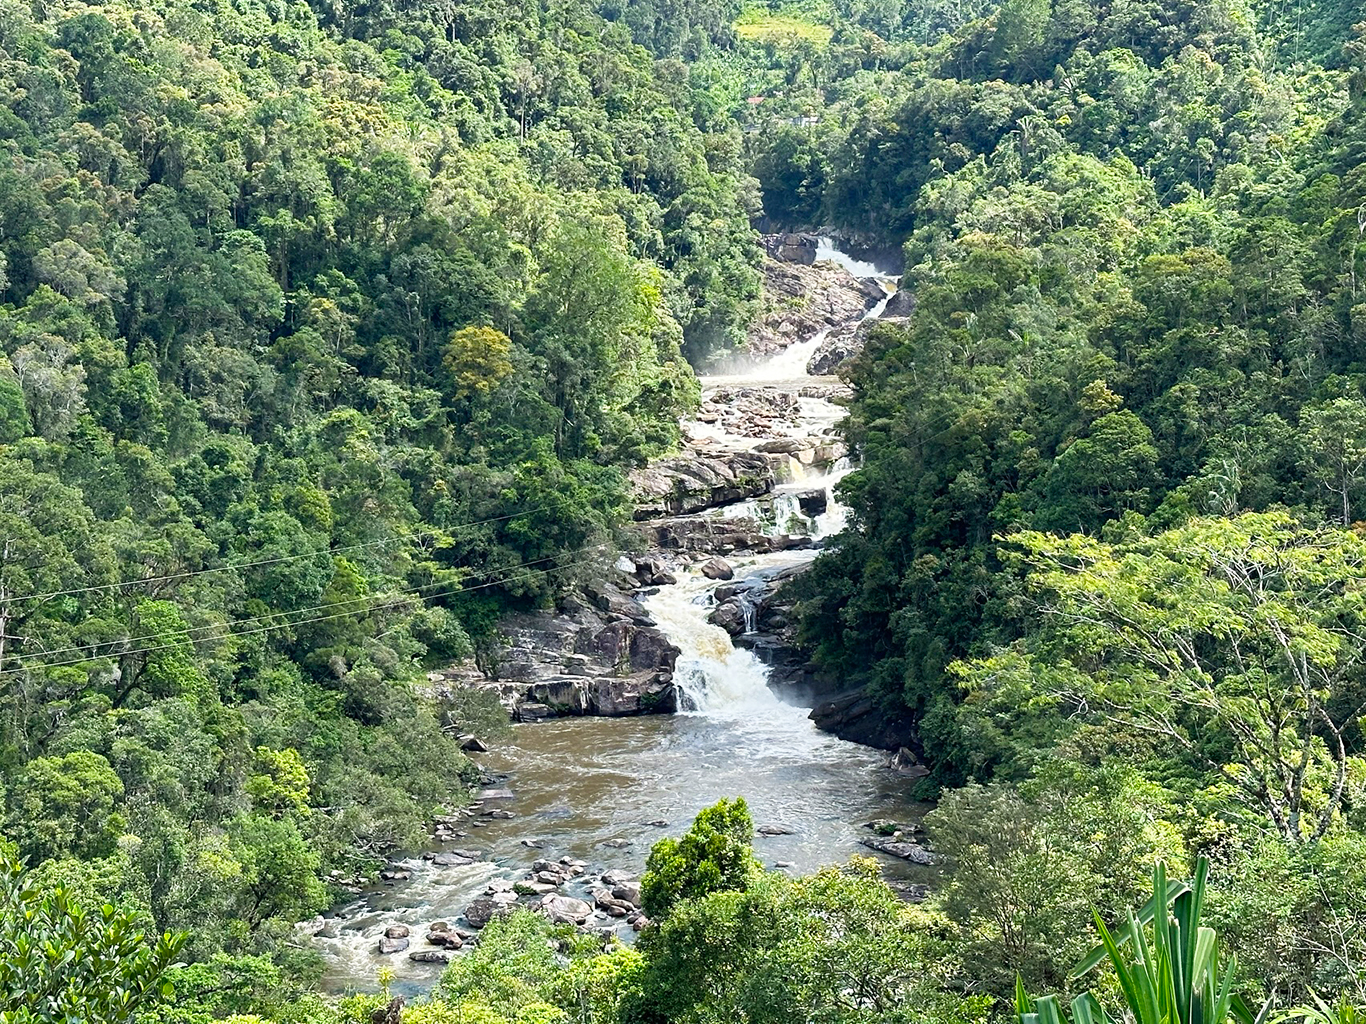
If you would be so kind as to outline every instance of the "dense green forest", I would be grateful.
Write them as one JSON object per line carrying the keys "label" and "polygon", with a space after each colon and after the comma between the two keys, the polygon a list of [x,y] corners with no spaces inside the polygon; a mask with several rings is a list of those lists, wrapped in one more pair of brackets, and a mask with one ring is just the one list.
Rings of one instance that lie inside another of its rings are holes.
{"label": "dense green forest", "polygon": [[[1279,1019],[1354,1024],[1366,1002],[1366,668],[1361,657],[1366,528],[1366,26],[1349,0],[837,0],[763,4],[605,0],[401,4],[249,0],[0,1],[0,644],[0,1020],[431,1024],[774,1021],[1058,1024],[1056,991],[1077,1023],[1222,1024],[1267,1001]],[[757,225],[833,229],[856,243],[903,250],[913,314],[878,326],[851,365],[847,437],[862,466],[843,483],[851,526],[798,582],[802,640],[826,673],[876,694],[931,770],[929,838],[948,866],[927,903],[905,905],[866,862],[796,880],[760,869],[744,803],[718,805],[652,853],[642,888],[654,922],[634,948],[610,947],[523,913],[492,924],[426,1000],[401,1008],[383,991],[332,1002],[313,994],[319,959],[292,930],[466,799],[477,774],[447,727],[498,709],[436,704],[421,687],[424,670],[480,650],[508,609],[545,606],[624,536],[627,470],[675,447],[702,368],[737,349],[759,308]],[[1071,969],[1152,895],[1148,916],[1090,972]],[[1185,988],[1140,1000],[1150,949]],[[1195,949],[1198,920],[1220,937]]]}

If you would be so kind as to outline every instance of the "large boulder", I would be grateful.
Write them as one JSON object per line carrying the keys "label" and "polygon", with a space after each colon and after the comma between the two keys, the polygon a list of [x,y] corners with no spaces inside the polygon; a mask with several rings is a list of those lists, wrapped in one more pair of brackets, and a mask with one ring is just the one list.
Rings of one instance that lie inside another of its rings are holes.
{"label": "large boulder", "polygon": [[772,463],[759,452],[730,452],[713,455],[688,455],[659,460],[631,473],[629,479],[635,504],[635,519],[644,520],[673,515],[686,515],[764,494],[771,490],[776,480]]}
{"label": "large boulder", "polygon": [[799,492],[797,496],[798,505],[803,514],[809,517],[814,517],[824,514],[828,508],[828,495],[826,490],[818,488]]}
{"label": "large boulder", "polygon": [[717,604],[708,617],[708,622],[720,627],[733,637],[738,636],[746,632],[747,628],[746,616],[739,598],[733,597]]}
{"label": "large boulder", "polygon": [[593,907],[583,900],[560,894],[551,894],[543,898],[539,906],[540,911],[554,923],[583,925],[593,913]]}
{"label": "large boulder", "polygon": [[913,724],[908,712],[888,708],[864,690],[860,689],[842,694],[817,705],[808,716],[818,728],[847,740],[891,751],[897,751],[907,743],[913,732]]}
{"label": "large boulder", "polygon": [[735,574],[730,564],[720,557],[713,557],[701,565],[699,572],[708,579],[727,581],[733,579]]}

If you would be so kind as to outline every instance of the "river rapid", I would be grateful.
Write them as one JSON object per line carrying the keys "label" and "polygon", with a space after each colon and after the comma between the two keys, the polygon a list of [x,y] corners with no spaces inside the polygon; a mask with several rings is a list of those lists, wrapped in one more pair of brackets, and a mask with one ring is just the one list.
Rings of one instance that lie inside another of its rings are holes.
{"label": "river rapid", "polygon": [[[442,968],[376,952],[379,938],[390,924],[410,926],[416,950],[431,921],[457,921],[465,907],[495,879],[522,880],[537,859],[574,858],[588,863],[588,877],[613,868],[639,875],[653,842],[684,831],[698,811],[724,797],[744,796],[758,827],[781,834],[756,836],[755,851],[766,866],[803,874],[861,853],[879,858],[889,879],[928,881],[927,871],[859,846],[873,818],[916,821],[926,808],[907,799],[910,783],[887,766],[888,754],[820,733],[808,719],[809,709],[782,703],[767,686],[768,671],[753,653],[733,645],[729,633],[707,621],[717,583],[685,570],[676,585],[661,587],[643,602],[681,654],[674,674],[684,712],[631,718],[566,718],[515,725],[512,738],[476,759],[514,794],[498,804],[516,816],[480,820],[458,844],[482,852],[484,859],[464,866],[439,867],[416,856],[400,863],[413,877],[380,886],[329,912],[314,939],[326,962],[325,988],[332,992],[375,989],[379,967],[395,970],[394,991],[411,996],[433,985]],[[805,363],[824,339],[824,332],[749,370],[702,380],[704,394],[737,384],[780,388],[794,393],[823,379],[806,376]],[[837,533],[845,520],[832,489],[850,467],[842,461],[816,477],[797,464],[762,511],[780,524],[797,510],[796,491],[829,488],[830,506],[810,527],[817,538]],[[821,398],[802,398],[793,437],[829,433],[843,411]],[[731,560],[737,580],[814,558],[815,551],[791,551]],[[684,428],[720,446],[749,451],[756,439],[729,436],[699,423]],[[857,276],[892,281],[869,264],[860,264],[822,242],[817,258],[840,261]],[[727,516],[760,511],[739,502],[720,511]],[[879,316],[885,301],[867,312]]]}

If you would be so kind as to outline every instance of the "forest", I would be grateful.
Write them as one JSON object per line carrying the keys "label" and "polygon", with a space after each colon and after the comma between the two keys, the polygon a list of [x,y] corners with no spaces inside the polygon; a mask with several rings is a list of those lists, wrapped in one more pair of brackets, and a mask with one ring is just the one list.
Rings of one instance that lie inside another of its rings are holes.
{"label": "forest", "polygon": [[[0,1021],[186,1024],[712,1024],[990,1024],[1359,1024],[1366,1007],[1366,20],[1352,0],[478,0],[413,4],[399,0],[0,0],[0,791]],[[426,671],[485,651],[507,612],[549,606],[631,542],[628,471],[675,450],[703,371],[739,353],[762,305],[759,230],[820,228],[870,250],[900,252],[913,312],[877,325],[846,367],[849,526],[792,586],[802,646],[821,670],[872,695],[925,766],[926,832],[945,869],[928,900],[905,903],[866,859],[796,878],[763,868],[744,800],[719,803],[651,852],[640,890],[651,923],[634,945],[607,945],[523,911],[493,922],[422,999],[395,999],[383,970],[369,992],[323,996],[318,955],[294,930],[470,799],[480,777],[457,735],[502,715],[495,701],[433,699]]]}

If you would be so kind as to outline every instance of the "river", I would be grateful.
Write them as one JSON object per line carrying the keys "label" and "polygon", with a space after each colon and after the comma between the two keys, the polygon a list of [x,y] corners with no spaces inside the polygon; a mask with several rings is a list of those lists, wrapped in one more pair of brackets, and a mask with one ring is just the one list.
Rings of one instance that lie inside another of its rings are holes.
{"label": "river", "polygon": [[[368,891],[331,912],[315,940],[325,957],[327,990],[373,989],[381,965],[395,970],[394,991],[410,995],[434,984],[441,967],[376,953],[378,939],[392,923],[412,927],[416,950],[430,921],[453,921],[492,880],[523,878],[537,858],[584,860],[593,874],[613,867],[639,874],[653,842],[684,830],[698,811],[724,797],[744,796],[757,824],[784,833],[756,838],[756,851],[765,865],[798,874],[845,861],[856,852],[879,857],[889,878],[927,881],[926,870],[868,851],[858,844],[872,818],[915,821],[926,809],[908,799],[909,782],[887,767],[888,754],[821,734],[808,719],[808,709],[781,703],[767,687],[767,668],[750,651],[734,646],[727,632],[707,622],[716,583],[689,571],[644,600],[650,614],[681,651],[674,678],[687,711],[674,715],[618,719],[568,718],[514,726],[513,738],[479,759],[486,770],[505,776],[514,798],[504,804],[516,817],[486,820],[459,843],[485,853],[485,860],[458,867],[438,867],[416,857],[404,863],[413,877]],[[805,363],[823,339],[822,333],[743,373],[703,379],[704,393],[739,383],[793,391],[818,381],[805,375]],[[833,486],[850,467],[842,462],[823,475],[791,480],[773,496],[778,523],[796,509],[796,490]],[[820,398],[803,398],[794,437],[830,432],[842,413],[837,406]],[[815,557],[812,550],[733,559],[737,578]],[[834,501],[812,526],[817,537],[836,533],[843,525],[843,512]],[[860,276],[888,278],[822,244],[819,258],[835,259]],[[717,435],[714,441],[749,449],[755,439]]]}

